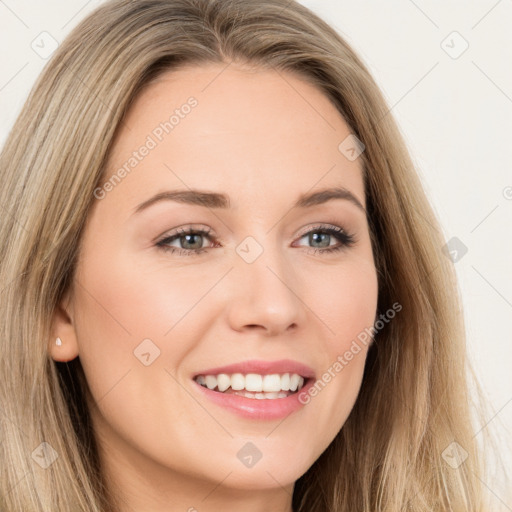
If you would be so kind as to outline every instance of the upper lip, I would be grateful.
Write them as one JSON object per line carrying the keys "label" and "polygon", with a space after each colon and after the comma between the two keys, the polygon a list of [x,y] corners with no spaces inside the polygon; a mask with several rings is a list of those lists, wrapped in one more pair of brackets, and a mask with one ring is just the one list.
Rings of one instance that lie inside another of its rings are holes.
{"label": "upper lip", "polygon": [[217,375],[222,373],[229,374],[239,373],[244,374],[252,373],[264,375],[274,374],[295,373],[305,378],[314,378],[314,372],[312,368],[302,363],[288,359],[283,359],[274,361],[254,360],[248,360],[220,367],[206,369],[195,374],[194,378],[200,375]]}

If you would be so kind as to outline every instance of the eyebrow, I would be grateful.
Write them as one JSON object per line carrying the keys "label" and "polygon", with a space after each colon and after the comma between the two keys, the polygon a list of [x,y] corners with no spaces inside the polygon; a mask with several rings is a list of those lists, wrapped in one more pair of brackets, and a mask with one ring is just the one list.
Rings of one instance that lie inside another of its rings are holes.
{"label": "eyebrow", "polygon": [[[159,193],[138,205],[134,210],[134,214],[139,212],[161,201],[172,201],[192,205],[196,205],[216,209],[227,209],[231,207],[229,196],[221,193],[208,192],[192,189],[184,190],[167,191]],[[347,200],[356,206],[366,214],[365,208],[354,194],[344,187],[332,187],[309,193],[302,194],[292,207],[292,209],[301,208],[306,208],[323,204],[331,200],[338,199]]]}

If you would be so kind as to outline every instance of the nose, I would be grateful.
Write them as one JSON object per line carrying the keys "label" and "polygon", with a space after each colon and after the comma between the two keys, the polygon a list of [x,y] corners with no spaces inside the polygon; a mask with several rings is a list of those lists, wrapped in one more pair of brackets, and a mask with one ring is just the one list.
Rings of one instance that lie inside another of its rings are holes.
{"label": "nose", "polygon": [[232,284],[231,293],[229,298],[228,317],[231,327],[238,331],[261,330],[265,336],[275,336],[296,329],[303,324],[305,313],[305,306],[300,297],[300,281],[293,271],[292,267],[285,261],[285,257],[278,249],[272,250],[267,246],[255,261],[249,263],[241,257],[236,254],[235,269],[231,274]]}

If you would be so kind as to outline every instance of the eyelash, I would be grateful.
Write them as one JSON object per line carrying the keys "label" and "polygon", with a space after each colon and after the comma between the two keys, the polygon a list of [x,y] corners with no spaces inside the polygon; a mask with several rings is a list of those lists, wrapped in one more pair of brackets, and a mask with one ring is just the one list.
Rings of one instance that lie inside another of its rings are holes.
{"label": "eyelash", "polygon": [[[323,254],[333,254],[339,251],[353,246],[356,242],[355,236],[347,232],[343,229],[335,226],[324,226],[320,225],[315,227],[301,235],[299,239],[312,233],[323,233],[333,236],[339,240],[340,245],[332,247],[320,249],[316,248],[310,248],[314,254],[320,253]],[[172,247],[167,245],[175,240],[187,235],[193,234],[197,234],[209,237],[210,230],[186,228],[179,228],[176,234],[166,237],[155,243],[158,248],[166,252],[177,253],[183,256],[192,256],[207,252],[207,248],[203,249],[187,249]]]}

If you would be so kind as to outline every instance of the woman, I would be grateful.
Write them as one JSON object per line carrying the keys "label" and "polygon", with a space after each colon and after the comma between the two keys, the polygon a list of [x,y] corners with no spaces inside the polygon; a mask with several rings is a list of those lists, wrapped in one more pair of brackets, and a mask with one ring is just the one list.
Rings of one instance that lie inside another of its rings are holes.
{"label": "woman", "polygon": [[97,9],[68,36],[39,78],[1,153],[2,203],[7,213],[1,228],[2,322],[2,455],[1,504],[5,511],[160,511],[191,510],[376,511],[485,510],[484,463],[475,439],[469,404],[463,325],[453,268],[442,251],[443,237],[397,128],[377,86],[358,56],[333,29],[301,5],[286,1],[114,0]]}

